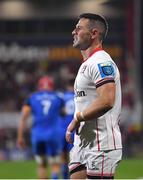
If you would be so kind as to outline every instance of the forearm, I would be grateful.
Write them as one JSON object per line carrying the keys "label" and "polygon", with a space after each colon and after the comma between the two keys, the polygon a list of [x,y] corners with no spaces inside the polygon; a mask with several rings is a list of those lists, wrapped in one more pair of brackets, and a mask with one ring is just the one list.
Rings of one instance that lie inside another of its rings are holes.
{"label": "forearm", "polygon": [[72,132],[79,126],[79,122],[78,122],[77,118],[74,118],[69,125],[67,129],[68,132]]}
{"label": "forearm", "polygon": [[76,129],[79,125],[81,121],[89,121],[93,119],[97,118],[103,115],[107,112],[114,106],[115,98],[115,86],[112,82],[112,84],[108,84],[103,86],[103,87],[97,89],[96,93],[98,94],[98,97],[96,97],[95,101],[92,102],[90,106],[85,109],[81,112],[77,112],[74,119],[71,122],[68,128],[70,129],[67,129],[71,132]]}
{"label": "forearm", "polygon": [[25,126],[25,122],[22,120],[21,120],[19,125],[18,132],[18,137],[21,138],[23,137]]}
{"label": "forearm", "polygon": [[90,120],[94,118],[97,118],[103,115],[113,107],[111,105],[107,103],[103,103],[102,101],[98,101],[98,100],[93,103],[93,104],[83,111],[83,117],[84,115],[85,119]]}
{"label": "forearm", "polygon": [[103,115],[107,112],[113,107],[111,103],[108,102],[110,101],[104,101],[106,100],[100,98],[96,100],[88,107],[84,110],[85,111],[79,112],[77,113],[76,116],[79,122],[84,121],[89,121],[93,119],[97,118]]}
{"label": "forearm", "polygon": [[23,137],[25,127],[29,116],[31,111],[30,107],[25,105],[25,107],[24,105],[22,109],[20,121],[18,129],[18,137]]}
{"label": "forearm", "polygon": [[70,123],[67,129],[66,134],[66,138],[67,142],[72,143],[71,133],[75,130],[78,129],[79,126],[81,121],[88,121],[98,117],[104,114],[110,109],[111,109],[111,107],[108,103],[104,103],[108,101],[106,101],[99,98],[100,99],[98,99],[89,106],[88,108],[81,112],[78,112],[75,117]]}

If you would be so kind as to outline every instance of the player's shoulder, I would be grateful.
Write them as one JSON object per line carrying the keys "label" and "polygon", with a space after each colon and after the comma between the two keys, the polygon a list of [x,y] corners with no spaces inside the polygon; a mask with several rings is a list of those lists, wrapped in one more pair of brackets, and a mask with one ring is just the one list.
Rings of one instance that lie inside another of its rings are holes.
{"label": "player's shoulder", "polygon": [[96,73],[99,72],[103,73],[104,72],[105,74],[113,72],[114,72],[114,75],[117,69],[117,67],[115,63],[112,59],[111,57],[106,51],[102,50],[103,51],[100,51],[96,53],[92,54],[94,55],[90,57],[92,58],[89,58],[88,63],[84,65],[87,65],[88,69],[88,72],[92,72]]}
{"label": "player's shoulder", "polygon": [[98,61],[112,61],[112,59],[108,52],[107,52],[103,50],[101,51],[99,51],[93,54],[89,59],[91,62],[98,63]]}
{"label": "player's shoulder", "polygon": [[89,58],[88,63],[89,67],[98,67],[100,63],[101,64],[111,64],[115,66],[116,66],[115,62],[114,61],[111,57],[107,52],[103,50],[104,51],[100,51],[94,54],[93,55],[93,56]]}

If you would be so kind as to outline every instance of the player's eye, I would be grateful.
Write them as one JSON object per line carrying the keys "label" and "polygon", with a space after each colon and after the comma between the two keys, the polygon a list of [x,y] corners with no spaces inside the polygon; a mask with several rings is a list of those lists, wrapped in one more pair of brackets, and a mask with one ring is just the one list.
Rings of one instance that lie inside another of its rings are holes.
{"label": "player's eye", "polygon": [[77,31],[81,29],[80,25],[79,27],[78,25],[76,28]]}

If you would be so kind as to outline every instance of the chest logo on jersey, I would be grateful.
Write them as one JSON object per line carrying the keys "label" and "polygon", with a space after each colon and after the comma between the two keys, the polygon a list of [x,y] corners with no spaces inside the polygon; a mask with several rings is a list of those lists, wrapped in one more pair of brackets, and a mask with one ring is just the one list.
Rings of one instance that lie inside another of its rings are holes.
{"label": "chest logo on jersey", "polygon": [[84,65],[81,70],[81,73],[84,73],[85,69],[86,71],[87,65]]}
{"label": "chest logo on jersey", "polygon": [[83,91],[75,91],[75,97],[81,97],[86,96],[86,93]]}
{"label": "chest logo on jersey", "polygon": [[102,63],[98,64],[98,69],[99,67],[100,74],[102,78],[108,76],[114,76],[115,72],[114,73],[114,68],[112,64],[113,63],[108,62],[106,63]]}

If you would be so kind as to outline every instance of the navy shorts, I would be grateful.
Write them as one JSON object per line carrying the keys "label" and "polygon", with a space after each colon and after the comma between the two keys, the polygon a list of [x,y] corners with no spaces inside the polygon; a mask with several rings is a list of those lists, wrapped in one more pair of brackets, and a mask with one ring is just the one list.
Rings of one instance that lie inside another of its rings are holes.
{"label": "navy shorts", "polygon": [[51,141],[39,141],[32,143],[32,148],[34,155],[40,155],[55,156],[61,154],[62,150],[62,144],[60,143],[55,142]]}

